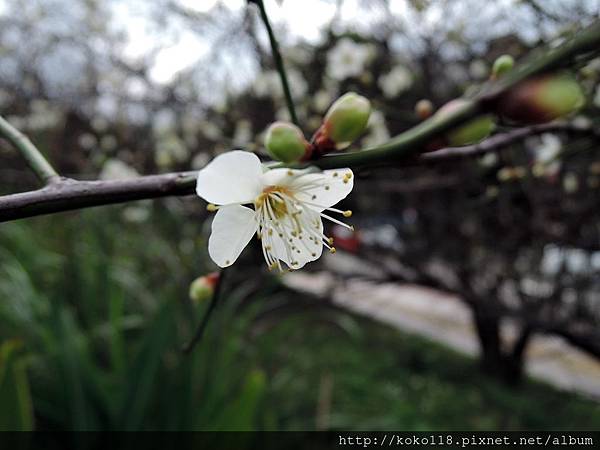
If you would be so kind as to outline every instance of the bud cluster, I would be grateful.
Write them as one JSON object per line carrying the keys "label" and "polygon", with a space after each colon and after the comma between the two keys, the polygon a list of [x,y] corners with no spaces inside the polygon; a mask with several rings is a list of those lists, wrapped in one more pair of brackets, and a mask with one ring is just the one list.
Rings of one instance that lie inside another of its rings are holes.
{"label": "bud cluster", "polygon": [[355,93],[350,92],[344,95],[334,102],[327,112],[321,125],[313,136],[310,143],[306,140],[301,130],[295,125],[284,122],[275,122],[268,128],[265,140],[265,146],[271,157],[277,160],[287,163],[305,161],[320,157],[326,152],[344,150],[364,132],[370,116],[371,108],[369,100]]}

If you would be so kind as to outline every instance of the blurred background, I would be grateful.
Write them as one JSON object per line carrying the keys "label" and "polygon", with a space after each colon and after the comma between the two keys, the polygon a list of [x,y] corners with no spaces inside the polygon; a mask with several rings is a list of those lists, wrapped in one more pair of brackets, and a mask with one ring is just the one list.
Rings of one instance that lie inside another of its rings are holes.
{"label": "blurred background", "polygon": [[[0,225],[0,429],[77,430],[115,429],[284,430],[413,430],[600,429],[600,163],[598,138],[562,133],[534,136],[495,155],[439,167],[373,169],[358,171],[354,190],[341,209],[352,208],[356,234],[332,228],[339,250],[298,272],[270,274],[253,243],[227,275],[222,298],[202,341],[187,355],[180,351],[193,334],[208,303],[189,300],[188,289],[194,279],[216,269],[206,254],[211,217],[198,197],[160,199],[29,219]],[[32,139],[62,175],[83,179],[114,179],[203,167],[214,156],[235,147],[261,153],[264,130],[274,120],[290,120],[257,6],[241,0],[0,0],[0,114]],[[506,52],[518,59],[545,46],[554,46],[600,15],[599,0],[503,0],[483,3],[478,0],[272,0],[264,1],[281,45],[301,126],[308,137],[317,129],[328,106],[350,89],[368,97],[374,106],[368,129],[356,147],[376,145],[418,123],[413,105],[426,97],[438,107],[487,80],[493,59]],[[582,126],[600,125],[600,62],[599,58],[573,68],[589,100],[573,121]],[[32,190],[37,182],[7,142],[0,140],[0,194]]]}

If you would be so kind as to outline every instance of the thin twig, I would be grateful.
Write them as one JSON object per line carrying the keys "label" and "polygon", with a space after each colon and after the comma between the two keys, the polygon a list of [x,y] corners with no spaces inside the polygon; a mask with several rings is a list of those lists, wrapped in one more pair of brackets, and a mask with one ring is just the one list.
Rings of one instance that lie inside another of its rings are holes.
{"label": "thin twig", "polygon": [[36,175],[44,184],[48,184],[60,178],[58,174],[52,167],[40,152],[27,137],[8,122],[4,118],[0,117],[0,135],[10,142],[21,154],[24,158],[29,166]]}
{"label": "thin twig", "polygon": [[228,269],[224,268],[220,270],[218,281],[209,305],[192,338],[183,348],[182,351],[185,354],[189,354],[193,349],[201,340],[210,318],[218,303],[222,292],[226,270]]}
{"label": "thin twig", "polygon": [[258,6],[262,20],[265,26],[269,39],[276,68],[279,74],[287,106],[290,116],[292,122],[298,126],[300,125],[297,117],[293,100],[291,93],[287,76],[282,57],[280,53],[279,46],[270,23],[264,4],[263,0],[249,0]]}
{"label": "thin twig", "polygon": [[561,122],[550,123],[519,128],[500,134],[495,135],[477,144],[460,147],[453,147],[441,149],[434,152],[423,154],[414,160],[415,164],[436,164],[444,162],[451,162],[468,159],[505,148],[530,136],[546,133],[559,132],[566,132],[572,134],[582,134],[595,136],[600,138],[600,129],[596,129],[590,126],[578,126],[571,123]]}

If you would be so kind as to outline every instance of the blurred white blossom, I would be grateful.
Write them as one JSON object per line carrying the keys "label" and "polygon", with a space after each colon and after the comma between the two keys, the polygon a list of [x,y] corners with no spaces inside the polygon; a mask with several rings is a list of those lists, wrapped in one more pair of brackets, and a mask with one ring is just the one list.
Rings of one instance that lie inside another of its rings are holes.
{"label": "blurred white blossom", "polygon": [[576,174],[569,172],[564,176],[563,181],[563,186],[564,190],[568,193],[573,193],[577,191],[579,187],[579,181]]}
{"label": "blurred white blossom", "polygon": [[237,122],[232,142],[234,147],[247,147],[253,138],[252,130],[252,126],[250,121],[246,119],[242,119]]}
{"label": "blurred white blossom", "polygon": [[362,140],[363,145],[368,147],[382,144],[390,139],[390,134],[385,122],[385,118],[381,111],[377,110],[372,110],[367,127],[369,132]]}
{"label": "blurred white blossom", "polygon": [[362,74],[367,64],[372,60],[375,55],[375,50],[371,44],[363,44],[357,43],[349,38],[341,38],[329,52],[327,56],[327,75],[336,80],[340,81],[350,77],[356,77]]}
{"label": "blurred white blossom", "polygon": [[540,162],[545,164],[553,161],[558,155],[562,147],[562,144],[560,138],[554,134],[549,133],[545,133],[540,136],[540,143],[534,147],[534,155],[536,162]]}
{"label": "blurred white blossom", "polygon": [[401,65],[396,65],[390,72],[379,77],[378,84],[386,98],[393,98],[408,89],[413,84],[413,77],[411,72],[405,67]]}
{"label": "blurred white blossom", "polygon": [[134,178],[140,174],[133,168],[124,162],[120,160],[115,158],[111,158],[106,161],[103,166],[99,178],[102,180],[116,180]]}
{"label": "blurred white blossom", "polygon": [[471,62],[469,66],[469,73],[472,78],[479,80],[483,79],[487,77],[489,73],[489,68],[486,62],[480,59],[476,59]]}
{"label": "blurred white blossom", "polygon": [[328,90],[322,89],[314,93],[313,100],[313,105],[316,111],[324,113],[327,109],[333,102],[333,96]]}
{"label": "blurred white blossom", "polygon": [[[279,74],[276,70],[268,70],[259,74],[254,81],[252,89],[255,95],[260,98],[268,97],[275,98],[283,98],[283,90]],[[292,68],[287,71],[287,77],[292,97],[298,99],[306,95],[308,88],[306,81],[300,72]]]}
{"label": "blurred white blossom", "polygon": [[78,141],[79,146],[84,149],[89,151],[96,147],[98,143],[95,135],[91,133],[83,133],[83,134],[79,136]]}

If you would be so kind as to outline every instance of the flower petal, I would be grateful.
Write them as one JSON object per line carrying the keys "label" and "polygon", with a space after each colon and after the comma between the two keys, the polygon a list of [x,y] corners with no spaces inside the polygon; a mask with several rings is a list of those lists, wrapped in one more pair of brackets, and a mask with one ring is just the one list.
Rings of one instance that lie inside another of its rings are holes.
{"label": "flower petal", "polygon": [[208,202],[219,205],[251,203],[262,191],[261,177],[262,173],[262,167],[259,158],[253,153],[238,150],[228,152],[218,156],[198,173],[196,191],[198,195]]}
{"label": "flower petal", "polygon": [[258,228],[258,224],[255,211],[249,208],[237,205],[220,207],[212,223],[212,231],[209,239],[208,248],[211,259],[220,267],[227,267],[234,263],[242,251],[247,245]]}
{"label": "flower petal", "polygon": [[[303,267],[306,263],[317,260],[322,254],[323,246],[322,242],[319,237],[313,239],[309,239],[310,233],[307,227],[310,226],[315,232],[315,236],[321,236],[323,231],[323,224],[319,214],[312,210],[305,208],[302,213],[303,216],[302,221],[308,225],[302,228],[302,234],[294,236],[290,232],[296,228],[296,224],[289,215],[280,220],[279,227],[282,227],[287,231],[282,239],[276,232],[271,238],[272,246],[272,253],[275,257],[284,262],[292,269],[298,269]],[[284,245],[283,239],[289,239]]]}
{"label": "flower petal", "polygon": [[344,169],[327,170],[320,173],[311,173],[300,176],[294,179],[289,185],[297,200],[318,206],[313,208],[319,212],[336,204],[342,200],[352,191],[354,175],[350,169],[346,168]]}

